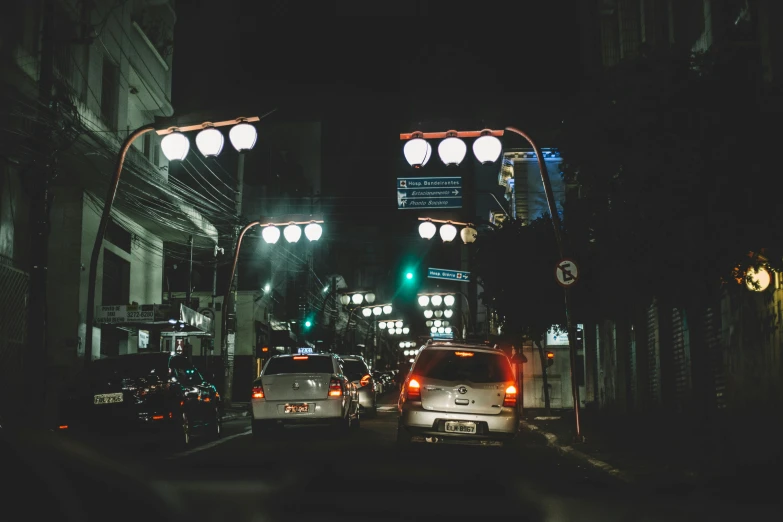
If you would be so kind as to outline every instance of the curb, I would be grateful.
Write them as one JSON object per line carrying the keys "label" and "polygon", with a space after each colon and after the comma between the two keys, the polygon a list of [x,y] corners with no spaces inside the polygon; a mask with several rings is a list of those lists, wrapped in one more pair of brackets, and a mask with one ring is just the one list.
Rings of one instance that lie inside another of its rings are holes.
{"label": "curb", "polygon": [[554,448],[561,454],[572,456],[625,482],[630,483],[634,482],[634,479],[621,470],[608,463],[595,458],[587,454],[575,449],[572,446],[559,443],[556,435],[542,430],[537,426],[521,419],[520,423],[523,427],[544,437],[547,441],[547,445]]}

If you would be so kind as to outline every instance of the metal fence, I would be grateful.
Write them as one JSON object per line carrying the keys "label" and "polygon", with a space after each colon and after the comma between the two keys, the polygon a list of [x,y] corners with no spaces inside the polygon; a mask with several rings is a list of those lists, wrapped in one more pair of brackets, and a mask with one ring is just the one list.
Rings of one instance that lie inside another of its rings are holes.
{"label": "metal fence", "polygon": [[0,414],[5,418],[13,417],[18,412],[13,409],[14,401],[9,398],[17,397],[22,384],[25,349],[27,345],[27,319],[29,295],[29,277],[27,273],[8,266],[0,262],[0,398]]}

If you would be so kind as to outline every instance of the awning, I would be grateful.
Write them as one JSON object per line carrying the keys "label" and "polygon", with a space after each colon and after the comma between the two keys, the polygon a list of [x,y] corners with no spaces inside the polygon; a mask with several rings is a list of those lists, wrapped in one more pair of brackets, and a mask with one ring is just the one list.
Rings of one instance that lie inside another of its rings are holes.
{"label": "awning", "polygon": [[171,305],[165,304],[152,304],[150,305],[109,305],[96,307],[96,323],[103,325],[110,325],[122,328],[133,328],[159,332],[163,335],[170,335],[185,334],[193,336],[213,336],[213,320],[196,311],[181,304]]}

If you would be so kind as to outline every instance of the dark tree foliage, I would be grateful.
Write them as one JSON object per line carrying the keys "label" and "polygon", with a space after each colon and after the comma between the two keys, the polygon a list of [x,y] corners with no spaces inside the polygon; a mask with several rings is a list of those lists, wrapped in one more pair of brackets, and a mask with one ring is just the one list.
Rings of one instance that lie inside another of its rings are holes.
{"label": "dark tree foliage", "polygon": [[581,99],[573,114],[562,126],[558,142],[564,161],[561,167],[567,184],[579,190],[568,195],[564,211],[570,251],[582,264],[581,290],[591,296],[590,302],[580,302],[580,311],[596,317],[621,316],[631,302],[647,304],[654,295],[675,305],[694,305],[715,295],[721,284],[736,284],[731,272],[759,261],[749,254],[780,243],[781,206],[775,188],[780,169],[775,161],[777,134],[772,115],[763,107],[764,93],[756,80],[760,64],[745,50],[734,50],[695,57],[655,56],[616,67]]}
{"label": "dark tree foliage", "polygon": [[555,280],[555,269],[558,259],[558,251],[551,219],[547,216],[525,225],[519,220],[507,220],[502,227],[480,234],[478,238],[474,269],[483,291],[479,296],[484,304],[494,310],[504,321],[503,334],[519,339],[524,336],[539,341],[554,324],[564,327],[565,319],[564,292]]}

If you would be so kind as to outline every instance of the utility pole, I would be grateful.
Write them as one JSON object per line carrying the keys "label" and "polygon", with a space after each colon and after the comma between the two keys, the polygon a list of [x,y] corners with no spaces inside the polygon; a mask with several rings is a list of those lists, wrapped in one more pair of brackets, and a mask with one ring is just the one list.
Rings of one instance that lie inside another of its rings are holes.
{"label": "utility pole", "polygon": [[186,290],[186,306],[191,309],[192,288],[193,260],[193,235],[189,235],[189,258],[188,281],[188,286]]}
{"label": "utility pole", "polygon": [[[233,281],[229,281],[233,288],[231,309],[234,319],[233,324],[226,322],[229,326],[226,332],[222,333],[226,348],[224,357],[225,365],[225,370],[224,374],[226,379],[224,395],[226,401],[230,406],[233,396],[234,356],[235,352],[237,329],[237,303],[238,281],[238,271],[235,266]],[[235,228],[234,243],[236,244],[239,236],[242,220],[242,209],[244,178],[244,166],[245,160],[244,153],[240,152],[237,159],[237,188],[235,201],[237,224]],[[227,303],[223,303],[223,313],[228,313]]]}
{"label": "utility pole", "polygon": [[27,332],[28,348],[23,367],[28,385],[29,411],[32,417],[29,421],[39,424],[46,419],[46,402],[49,384],[46,378],[48,372],[47,349],[47,282],[49,223],[49,185],[55,165],[56,150],[52,150],[51,122],[57,119],[58,111],[52,96],[54,81],[54,0],[44,0],[43,7],[42,43],[40,63],[39,98],[44,107],[41,119],[51,124],[41,124],[36,128],[37,142],[42,162],[33,170],[32,183],[32,199],[30,207],[31,238],[30,273],[30,300],[28,305]]}

